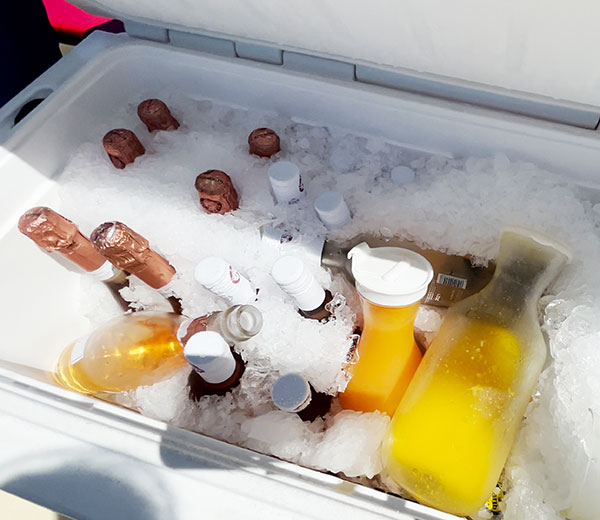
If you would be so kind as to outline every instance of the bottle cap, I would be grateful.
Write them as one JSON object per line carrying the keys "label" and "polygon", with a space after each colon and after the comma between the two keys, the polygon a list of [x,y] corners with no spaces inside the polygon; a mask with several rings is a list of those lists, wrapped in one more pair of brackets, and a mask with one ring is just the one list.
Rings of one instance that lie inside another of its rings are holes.
{"label": "bottle cap", "polygon": [[393,183],[400,186],[405,185],[411,183],[415,180],[415,175],[414,171],[410,168],[406,166],[397,166],[391,170],[391,179]]}
{"label": "bottle cap", "polygon": [[188,340],[184,348],[184,355],[187,360],[206,382],[213,384],[217,384],[225,381],[233,375],[236,367],[236,362],[229,345],[219,333],[211,331],[203,331],[195,334]]}
{"label": "bottle cap", "polygon": [[310,236],[295,234],[289,231],[271,226],[263,226],[260,228],[261,236],[261,241],[269,247],[277,249],[282,255],[289,254],[300,256],[310,265],[316,267],[320,266],[325,241],[323,237],[315,236]]}
{"label": "bottle cap", "polygon": [[274,404],[281,410],[289,412],[299,412],[307,407],[311,400],[311,391],[309,383],[303,378],[296,374],[288,374],[278,378],[271,388],[271,396]]}
{"label": "bottle cap", "polygon": [[364,241],[349,251],[348,258],[352,259],[352,273],[356,280],[356,288],[363,297],[377,305],[392,307],[406,306],[417,302],[423,298],[433,277],[433,269],[430,263],[422,256],[410,250],[394,247],[388,247],[370,248]]}
{"label": "bottle cap", "polygon": [[299,170],[295,164],[288,161],[278,161],[269,167],[268,175],[275,197],[278,203],[288,203],[295,199],[299,198],[304,190]]}
{"label": "bottle cap", "polygon": [[329,191],[320,195],[314,202],[314,207],[321,221],[330,229],[340,228],[350,221],[351,217],[350,212],[342,196],[339,192]]}
{"label": "bottle cap", "polygon": [[281,289],[294,299],[299,309],[303,311],[311,311],[316,309],[321,306],[326,297],[325,291],[317,282],[312,274],[306,267],[303,261],[299,257],[287,255],[280,258],[274,263],[271,272],[272,276]]}
{"label": "bottle cap", "polygon": [[221,258],[212,256],[204,259],[197,264],[195,271],[195,278],[203,286],[217,295],[226,299],[232,304],[244,304],[252,302],[256,299],[256,293],[249,281],[245,278],[227,262]]}

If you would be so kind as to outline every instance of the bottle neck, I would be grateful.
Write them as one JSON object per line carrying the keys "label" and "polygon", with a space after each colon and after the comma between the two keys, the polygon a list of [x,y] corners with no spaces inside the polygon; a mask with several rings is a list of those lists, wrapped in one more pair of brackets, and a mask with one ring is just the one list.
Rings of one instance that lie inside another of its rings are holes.
{"label": "bottle neck", "polygon": [[494,308],[503,309],[505,319],[516,319],[523,315],[528,309],[533,309],[536,303],[548,286],[555,278],[568,260],[567,256],[562,252],[549,245],[544,245],[528,237],[510,232],[503,233],[495,274],[488,286],[480,293],[481,297],[493,304]]}

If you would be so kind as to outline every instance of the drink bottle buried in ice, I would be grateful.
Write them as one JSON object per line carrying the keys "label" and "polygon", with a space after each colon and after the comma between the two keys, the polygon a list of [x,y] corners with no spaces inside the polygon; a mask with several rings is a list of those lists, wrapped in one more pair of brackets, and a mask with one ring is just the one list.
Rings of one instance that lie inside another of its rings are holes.
{"label": "drink bottle buried in ice", "polygon": [[324,290],[302,260],[295,256],[287,256],[280,257],[273,265],[271,273],[273,278],[283,291],[293,298],[301,314],[305,317],[310,319],[323,320],[330,317],[331,313],[326,307],[328,303],[332,300],[332,295],[328,290]]}
{"label": "drink bottle buried in ice", "polygon": [[109,261],[96,250],[88,239],[82,234],[74,223],[47,207],[36,207],[29,210],[20,217],[18,225],[20,232],[31,239],[41,248],[47,252],[60,254],[95,278],[104,283],[109,289],[115,299],[124,310],[129,310],[129,304],[120,295],[119,290],[127,285],[126,274],[112,265]]}
{"label": "drink bottle buried in ice", "polygon": [[266,128],[257,128],[250,133],[248,138],[249,152],[251,154],[269,158],[280,151],[280,138],[272,129]]}
{"label": "drink bottle buried in ice", "polygon": [[278,204],[284,204],[296,202],[304,193],[304,188],[299,169],[295,164],[288,161],[278,161],[269,167],[268,174],[269,180],[276,200]]}
{"label": "drink bottle buried in ice", "polygon": [[204,259],[197,264],[195,271],[195,277],[198,282],[207,289],[217,295],[225,299],[231,304],[246,304],[251,303],[256,300],[256,291],[248,280],[244,277],[232,266],[221,258],[212,256]]}
{"label": "drink bottle buried in ice", "polygon": [[135,134],[135,133],[127,129],[115,129],[108,132],[103,138],[103,146],[110,160],[115,167],[119,169],[123,169],[129,164],[133,163],[137,157],[145,154],[145,149]]}
{"label": "drink bottle buried in ice", "polygon": [[191,398],[197,400],[204,395],[222,395],[238,385],[245,369],[245,364],[239,354],[233,351],[231,347],[219,333],[212,331],[203,331],[193,334],[186,342],[184,348],[184,356],[193,369],[188,382]]}
{"label": "drink bottle buried in ice", "polygon": [[169,109],[165,103],[158,99],[146,99],[139,104],[137,110],[138,116],[146,126],[149,132],[152,132],[158,130],[175,130],[179,128],[179,123],[172,115]]}
{"label": "drink bottle buried in ice", "polygon": [[349,251],[357,244],[365,242],[371,247],[385,247],[389,246],[405,248],[420,254],[428,260],[434,269],[434,276],[425,295],[424,304],[447,307],[481,290],[493,276],[495,264],[491,262],[486,267],[473,265],[469,258],[433,250],[426,250],[418,247],[412,242],[395,237],[387,238],[371,234],[361,234],[346,242],[326,241],[321,237],[310,237],[264,225],[261,229],[261,239],[267,246],[278,250],[282,255],[289,254],[298,255],[313,266],[320,265],[338,273],[344,274],[350,281],[354,281],[350,262],[347,256]]}
{"label": "drink bottle buried in ice", "polygon": [[[218,333],[230,345],[246,341],[259,333],[262,327],[262,315],[256,307],[249,305],[236,305],[226,310],[182,322],[177,334],[179,340],[184,346],[196,334],[207,330]],[[197,400],[204,395],[224,392],[219,384],[215,388],[214,383],[205,382],[199,371],[193,370],[188,379],[189,394],[191,399]],[[238,364],[244,364],[238,354],[231,351]]]}
{"label": "drink bottle buried in ice", "polygon": [[195,187],[199,198],[200,204],[204,212],[210,214],[225,214],[229,212],[237,210],[239,206],[239,197],[231,179],[224,171],[214,170],[208,170],[198,175],[195,180]]}
{"label": "drink bottle buried in ice", "polygon": [[150,385],[171,377],[178,370],[186,365],[181,344],[177,338],[177,333],[182,317],[172,313],[140,312],[125,314],[109,321],[67,348],[60,356],[55,375],[56,379],[61,385],[81,393],[92,394],[102,397],[106,395],[135,389],[140,386]]}
{"label": "drink bottle buried in ice", "polygon": [[570,259],[570,254],[566,248],[551,238],[526,230],[508,230],[502,233],[496,271],[493,279],[485,289],[450,308],[394,415],[382,447],[382,454],[388,474],[401,486],[422,503],[460,516],[474,514],[491,495],[499,478],[546,357],[546,345],[538,323],[537,302],[545,289]]}
{"label": "drink bottle buried in ice", "polygon": [[312,386],[304,378],[297,374],[287,374],[277,379],[271,389],[271,395],[273,402],[280,410],[292,413],[297,413],[300,418],[304,421],[312,421],[320,416],[324,416],[330,409],[332,397],[326,394],[316,392]]}
{"label": "drink bottle buried in ice", "polygon": [[415,341],[413,327],[420,301],[424,296],[433,275],[432,267],[426,259],[417,253],[405,249],[391,247],[371,248],[363,242],[349,252],[352,262],[352,270],[363,306],[364,326],[358,345],[358,361],[351,368],[351,378],[344,392],[338,396],[343,408],[366,412],[380,411],[392,415],[421,360],[421,353]]}
{"label": "drink bottle buried in ice", "polygon": [[228,343],[233,344],[246,341],[257,335],[262,328],[263,320],[262,315],[258,309],[251,305],[235,305],[223,311],[219,311],[192,319],[188,319],[181,323],[177,333],[178,338],[184,345],[190,337],[198,332],[207,330],[219,333]]}
{"label": "drink bottle buried in ice", "polygon": [[100,225],[91,234],[91,242],[98,251],[115,266],[137,277],[151,287],[159,291],[169,302],[176,313],[181,314],[181,303],[172,290],[171,283],[176,273],[175,269],[167,260],[152,249],[146,239],[121,222],[108,222]]}
{"label": "drink bottle buried in ice", "polygon": [[351,214],[341,194],[333,191],[327,191],[322,194],[315,200],[314,205],[315,210],[320,220],[326,225],[328,229],[337,229],[342,227],[348,223],[351,219]]}

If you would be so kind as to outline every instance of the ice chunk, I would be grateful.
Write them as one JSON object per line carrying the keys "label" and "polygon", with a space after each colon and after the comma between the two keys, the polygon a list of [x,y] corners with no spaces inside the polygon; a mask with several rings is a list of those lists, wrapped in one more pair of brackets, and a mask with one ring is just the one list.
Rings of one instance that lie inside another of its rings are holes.
{"label": "ice chunk", "polygon": [[308,460],[311,466],[343,473],[348,477],[366,476],[370,478],[381,472],[382,466],[379,449],[385,432],[390,420],[386,414],[380,413],[362,413],[349,410],[344,410],[331,418],[323,437]]}

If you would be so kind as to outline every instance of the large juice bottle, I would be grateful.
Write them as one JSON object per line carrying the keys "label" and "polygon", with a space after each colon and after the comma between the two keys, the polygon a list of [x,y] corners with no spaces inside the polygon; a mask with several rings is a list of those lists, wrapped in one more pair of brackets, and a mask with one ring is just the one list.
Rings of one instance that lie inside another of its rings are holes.
{"label": "large juice bottle", "polygon": [[570,258],[568,250],[554,240],[537,233],[512,229],[502,234],[496,272],[490,284],[479,293],[464,300],[449,310],[436,337],[429,348],[395,413],[382,448],[384,462],[389,475],[420,502],[457,515],[469,515],[477,511],[492,493],[501,473],[528,402],[546,358],[546,346],[538,322],[536,303],[543,291]]}
{"label": "large juice bottle", "polygon": [[340,404],[345,408],[367,412],[378,410],[392,416],[421,360],[421,354],[414,338],[413,326],[420,300],[425,294],[433,275],[432,267],[421,255],[405,249],[393,247],[370,248],[365,242],[350,250],[349,256],[352,260],[352,271],[361,300],[364,317],[364,327],[358,346],[358,361],[352,368],[352,376],[344,392],[339,395]]}

